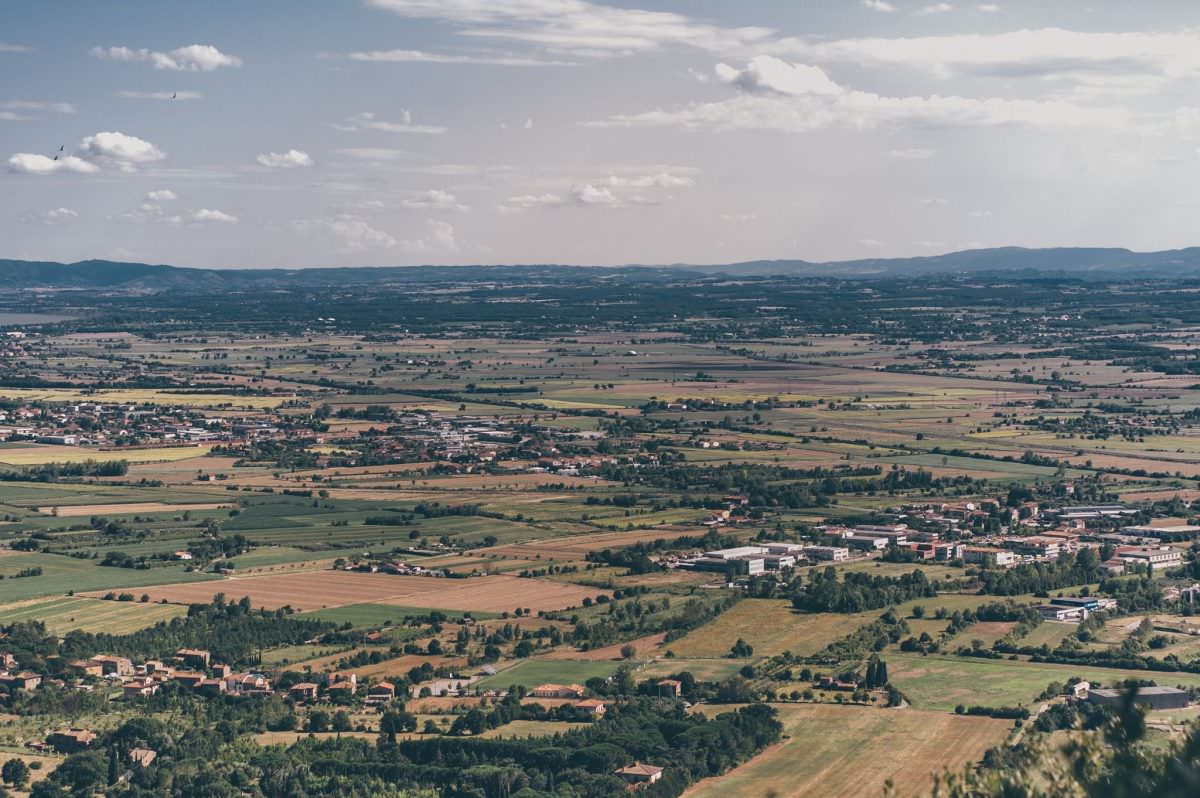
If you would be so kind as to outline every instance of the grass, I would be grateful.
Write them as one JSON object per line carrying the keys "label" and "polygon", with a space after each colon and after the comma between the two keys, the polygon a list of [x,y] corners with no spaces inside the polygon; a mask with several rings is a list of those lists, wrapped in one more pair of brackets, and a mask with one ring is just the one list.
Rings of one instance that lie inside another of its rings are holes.
{"label": "grass", "polygon": [[519,663],[477,683],[481,689],[507,689],[520,684],[530,689],[544,683],[572,684],[583,684],[590,678],[606,678],[614,673],[619,664],[611,661],[545,660],[529,659]]}
{"label": "grass", "polygon": [[73,447],[51,446],[31,446],[0,450],[0,463],[18,466],[32,466],[55,462],[75,463],[89,460],[102,461],[116,461],[123,460],[133,463],[176,461],[205,456],[211,450],[212,446],[198,446],[145,449],[126,449],[105,451]]}
{"label": "grass", "polygon": [[1150,679],[1167,686],[1200,686],[1200,674],[1136,671],[1007,660],[988,660],[939,655],[890,654],[887,659],[890,680],[919,709],[952,711],[957,704],[991,706],[1029,706],[1050,682],[1063,682],[1074,676],[1096,683],[1110,685],[1127,678]]}
{"label": "grass", "polygon": [[158,622],[186,614],[186,608],[180,606],[131,602],[118,602],[76,597],[62,597],[0,606],[0,625],[26,621],[42,621],[51,634],[62,635],[74,630],[97,631],[118,635],[127,634],[152,626]]}
{"label": "grass", "polygon": [[[5,602],[77,592],[107,590],[120,591],[144,586],[208,580],[218,578],[213,575],[186,571],[180,566],[159,567],[146,569],[131,569],[99,566],[96,561],[43,553],[22,553],[0,557],[0,571],[6,578],[0,582],[0,600]],[[15,574],[27,568],[41,568],[43,572],[40,576],[13,578]]]}
{"label": "grass", "polygon": [[851,631],[857,626],[870,620],[872,614],[847,615],[798,613],[792,609],[789,601],[768,599],[745,599],[709,623],[667,646],[677,657],[692,658],[725,657],[738,637],[752,645],[756,657],[772,656],[787,651],[803,656],[811,655],[824,648],[830,641]]}
{"label": "grass", "polygon": [[[775,705],[784,728],[785,739],[742,766],[722,776],[700,782],[685,793],[686,798],[722,798],[726,796],[761,796],[773,794],[790,798],[836,796],[882,796],[885,780],[892,779],[897,797],[924,795],[932,785],[932,775],[944,768],[956,768],[979,759],[984,751],[1002,741],[1012,722],[918,711],[815,704]],[[727,711],[725,707],[705,707],[706,715]]]}

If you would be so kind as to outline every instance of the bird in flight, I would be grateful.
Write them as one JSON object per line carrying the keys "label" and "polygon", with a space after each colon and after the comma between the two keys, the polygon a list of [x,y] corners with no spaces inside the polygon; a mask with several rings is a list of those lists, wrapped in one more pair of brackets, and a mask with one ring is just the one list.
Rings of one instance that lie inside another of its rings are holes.
{"label": "bird in flight", "polygon": [[59,152],[63,152],[65,147],[65,145],[60,145]]}
{"label": "bird in flight", "polygon": [[173,92],[171,99],[173,100],[177,98],[177,92]]}

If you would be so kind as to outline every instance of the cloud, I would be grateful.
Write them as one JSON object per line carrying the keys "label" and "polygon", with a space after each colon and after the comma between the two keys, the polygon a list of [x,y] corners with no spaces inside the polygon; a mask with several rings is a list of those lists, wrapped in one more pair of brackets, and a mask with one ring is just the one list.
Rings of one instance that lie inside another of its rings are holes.
{"label": "cloud", "polygon": [[402,109],[400,122],[394,122],[379,120],[374,112],[364,112],[348,118],[343,122],[334,124],[333,128],[346,132],[354,132],[362,130],[371,130],[392,133],[404,133],[437,135],[446,132],[447,128],[440,126],[414,124],[412,114],[406,109]]}
{"label": "cloud", "polygon": [[936,150],[928,148],[906,148],[902,149],[893,149],[887,152],[888,157],[895,159],[908,160],[927,160],[936,156]]}
{"label": "cloud", "polygon": [[1088,32],[1042,27],[991,34],[961,34],[886,38],[878,37],[811,40],[796,38],[778,39],[763,48],[774,54],[797,57],[809,62],[911,67],[940,77],[964,74],[1009,78],[1030,78],[1078,81],[1086,78],[1093,81],[1140,76],[1165,81],[1200,76],[1200,29],[1187,29],[1177,32]]}
{"label": "cloud", "polygon": [[559,206],[565,204],[562,196],[550,192],[538,195],[527,194],[511,197],[496,207],[500,213],[518,213],[542,207]]}
{"label": "cloud", "polygon": [[891,13],[895,11],[895,6],[885,0],[862,0],[862,5],[867,8],[875,11]]}
{"label": "cloud", "polygon": [[241,58],[223,53],[214,46],[193,44],[165,52],[152,51],[144,48],[136,50],[121,46],[105,48],[95,47],[90,50],[91,56],[104,60],[151,63],[155,69],[177,71],[208,72],[223,67],[237,67],[242,65]]}
{"label": "cloud", "polygon": [[619,198],[614,195],[610,189],[589,184],[583,184],[572,188],[571,197],[577,204],[588,206],[621,207],[623,203]]}
{"label": "cloud", "polygon": [[928,206],[946,206],[950,204],[950,201],[944,198],[936,197],[929,198],[923,198],[919,201],[921,205]]}
{"label": "cloud", "polygon": [[519,42],[578,58],[595,58],[658,50],[667,46],[686,46],[717,52],[729,51],[765,40],[773,33],[770,29],[754,27],[727,28],[697,21],[677,13],[600,5],[582,0],[414,0],[367,0],[367,4],[409,18],[429,19],[456,26],[460,35],[476,39],[495,39]]}
{"label": "cloud", "polygon": [[38,223],[50,225],[57,224],[74,219],[78,218],[79,214],[74,210],[63,207],[59,207],[39,213],[27,215],[21,220],[27,223]]}
{"label": "cloud", "polygon": [[818,67],[801,64],[793,64],[769,55],[753,57],[745,69],[740,70],[723,63],[717,64],[715,70],[717,78],[724,83],[733,85],[743,91],[751,93],[772,93],[791,96],[811,94],[826,95],[842,94],[844,90],[830,79],[823,70]]}
{"label": "cloud", "polygon": [[942,14],[951,12],[955,8],[949,3],[943,2],[939,2],[922,7],[915,12],[918,15],[924,16]]}
{"label": "cloud", "polygon": [[401,206],[410,209],[415,209],[464,212],[470,210],[469,206],[459,203],[454,195],[445,191],[435,189],[422,192],[402,201]]}
{"label": "cloud", "polygon": [[456,239],[454,226],[446,222],[432,219],[427,221],[431,229],[431,235],[435,246],[451,251],[457,251],[459,247]]}
{"label": "cloud", "polygon": [[263,167],[284,169],[302,167],[310,167],[314,164],[312,158],[305,152],[293,149],[283,153],[269,152],[256,156],[256,162]]}
{"label": "cloud", "polygon": [[534,123],[532,118],[527,118],[522,126],[524,130],[528,130],[533,129]]}
{"label": "cloud", "polygon": [[238,219],[231,215],[219,210],[203,208],[202,209],[191,211],[189,215],[191,221],[198,224],[202,224],[211,222],[232,224],[237,223]]}
{"label": "cloud", "polygon": [[732,214],[728,213],[723,213],[720,217],[723,221],[735,223],[743,223],[753,221],[758,219],[757,214],[749,213],[736,213]]}
{"label": "cloud", "polygon": [[1123,108],[1086,106],[1059,100],[1037,100],[933,95],[896,97],[845,88],[833,82],[818,68],[802,64],[789,64],[770,57],[758,56],[742,71],[722,64],[717,67],[718,77],[742,92],[731,99],[615,116],[588,125],[602,127],[682,127],[686,129],[737,130],[770,130],[801,132],[832,128],[869,129],[887,125],[979,127],[1013,125],[1041,128],[1122,128],[1130,126],[1131,115]]}
{"label": "cloud", "polygon": [[59,172],[67,172],[79,174],[91,174],[99,171],[99,167],[94,164],[73,155],[59,156],[57,160],[44,155],[27,153],[17,153],[8,158],[7,165],[10,172],[21,174],[44,175]]}
{"label": "cloud", "polygon": [[163,100],[167,101],[174,100],[194,100],[202,98],[202,93],[195,91],[152,91],[120,90],[115,93],[116,97],[131,99],[140,99]]}
{"label": "cloud", "polygon": [[880,248],[885,246],[884,242],[871,238],[865,238],[857,240],[857,242],[860,247],[869,248]]}
{"label": "cloud", "polygon": [[30,52],[32,48],[22,45],[12,43],[0,42],[0,53],[25,53]]}
{"label": "cloud", "polygon": [[350,60],[362,62],[391,63],[471,64],[522,67],[562,66],[575,66],[577,62],[513,56],[442,54],[416,50],[400,49],[352,52],[347,55]]}
{"label": "cloud", "polygon": [[31,101],[25,100],[16,100],[0,102],[0,110],[11,111],[15,111],[28,110],[32,111],[45,110],[66,114],[71,114],[75,113],[75,108],[71,103],[61,102]]}
{"label": "cloud", "polygon": [[134,171],[138,166],[162,160],[167,156],[151,143],[142,139],[119,132],[109,131],[86,137],[80,141],[78,147],[81,155],[89,160],[112,165],[122,171]]}
{"label": "cloud", "polygon": [[695,185],[695,180],[690,177],[662,172],[655,174],[626,177],[613,175],[608,177],[607,181],[609,186],[621,188],[676,188],[691,187]]}
{"label": "cloud", "polygon": [[977,10],[984,13],[996,13],[1000,11],[1000,6],[996,4],[987,3],[989,4],[981,4],[977,6]]}
{"label": "cloud", "polygon": [[388,233],[374,227],[363,218],[350,214],[339,214],[332,217],[315,219],[295,220],[289,223],[292,228],[298,231],[307,233],[317,231],[325,232],[340,240],[345,251],[357,252],[376,249],[390,249],[399,246],[399,241]]}
{"label": "cloud", "polygon": [[398,239],[391,234],[375,227],[361,216],[349,212],[328,217],[294,220],[288,224],[292,229],[305,233],[322,233],[337,239],[343,252],[360,252],[374,250],[402,249],[414,252],[445,251],[453,252],[459,249],[454,228],[451,224],[436,220],[425,220],[431,233],[427,239]]}
{"label": "cloud", "polygon": [[172,191],[168,189],[150,191],[147,195],[148,199],[155,202],[172,201],[177,199],[177,195]]}

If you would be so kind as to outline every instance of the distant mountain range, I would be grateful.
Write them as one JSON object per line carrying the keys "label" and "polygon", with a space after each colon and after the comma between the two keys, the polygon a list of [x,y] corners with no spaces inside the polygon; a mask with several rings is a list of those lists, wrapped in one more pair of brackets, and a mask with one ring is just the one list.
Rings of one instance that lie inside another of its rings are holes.
{"label": "distant mountain range", "polygon": [[449,281],[505,281],[536,278],[561,280],[586,269],[588,274],[618,272],[668,276],[682,273],[741,276],[794,276],[869,279],[931,275],[1000,275],[1005,273],[1103,279],[1128,278],[1200,277],[1200,247],[1141,253],[1119,248],[1056,248],[1034,249],[1008,247],[970,250],[926,257],[869,259],[829,262],[794,260],[751,261],[718,265],[677,264],[670,266],[573,267],[566,265],[368,267],[282,269],[207,269],[96,260],[67,263],[0,259],[0,281],[7,289],[78,289],[156,292],[179,290],[237,290],[274,287],[316,287],[418,283]]}

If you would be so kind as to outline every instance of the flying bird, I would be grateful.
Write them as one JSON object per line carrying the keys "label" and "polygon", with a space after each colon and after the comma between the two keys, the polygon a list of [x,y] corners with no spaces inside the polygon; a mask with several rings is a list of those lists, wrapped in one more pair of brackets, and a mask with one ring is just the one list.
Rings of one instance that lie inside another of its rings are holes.
{"label": "flying bird", "polygon": [[59,157],[58,155],[55,155],[53,159],[54,161],[58,161]]}
{"label": "flying bird", "polygon": [[60,145],[59,152],[63,152],[65,147],[65,145]]}
{"label": "flying bird", "polygon": [[173,100],[177,98],[177,92],[173,92],[171,99]]}

